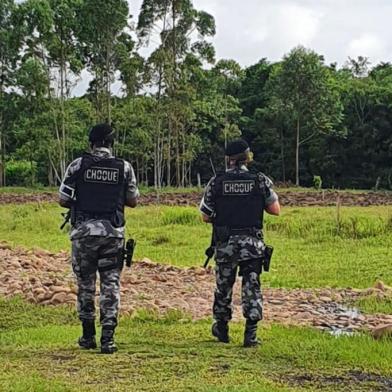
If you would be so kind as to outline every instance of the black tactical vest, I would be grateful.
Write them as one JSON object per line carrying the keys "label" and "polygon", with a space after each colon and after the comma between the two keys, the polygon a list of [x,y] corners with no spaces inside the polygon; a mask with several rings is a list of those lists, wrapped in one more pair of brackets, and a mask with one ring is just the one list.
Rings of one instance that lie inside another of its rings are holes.
{"label": "black tactical vest", "polygon": [[214,194],[216,216],[214,222],[214,226],[226,226],[230,228],[255,228],[262,229],[263,221],[263,215],[265,204],[265,196],[264,185],[261,181],[259,175],[248,172],[240,171],[236,170],[227,172],[215,179]]}
{"label": "black tactical vest", "polygon": [[76,181],[76,202],[75,207],[76,219],[108,219],[116,227],[123,226],[125,222],[124,217],[125,192],[124,165],[124,161],[113,157],[109,158],[101,158],[89,154],[85,154],[82,159],[81,167],[78,173]]}

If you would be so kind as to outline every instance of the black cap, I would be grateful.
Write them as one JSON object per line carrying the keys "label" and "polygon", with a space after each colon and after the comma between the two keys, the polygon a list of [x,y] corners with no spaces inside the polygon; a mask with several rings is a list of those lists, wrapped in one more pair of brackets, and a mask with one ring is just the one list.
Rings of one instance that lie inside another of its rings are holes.
{"label": "black cap", "polygon": [[227,156],[231,156],[239,154],[246,152],[249,148],[248,144],[245,140],[241,139],[236,139],[236,140],[229,142],[225,150],[225,155]]}
{"label": "black cap", "polygon": [[89,141],[93,143],[96,142],[100,141],[109,140],[109,139],[113,140],[113,130],[111,126],[109,124],[105,123],[101,123],[96,125],[92,127],[89,133]]}

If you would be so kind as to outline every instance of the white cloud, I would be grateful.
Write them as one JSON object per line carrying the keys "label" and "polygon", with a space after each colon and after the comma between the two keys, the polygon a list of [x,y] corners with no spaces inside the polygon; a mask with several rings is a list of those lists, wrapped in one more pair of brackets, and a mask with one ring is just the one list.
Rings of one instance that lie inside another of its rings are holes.
{"label": "white cloud", "polygon": [[[328,63],[333,62],[343,65],[348,57],[367,56],[374,65],[380,61],[392,61],[392,43],[389,39],[392,35],[392,25],[389,20],[392,13],[392,0],[231,0],[192,0],[195,8],[209,12],[215,17],[217,33],[212,41],[216,49],[217,59],[228,58],[236,60],[243,66],[250,66],[265,57],[270,61],[278,61],[296,45],[301,44],[323,55]],[[142,0],[129,0],[131,13],[136,24]],[[81,94],[88,83],[83,76],[82,88],[78,87],[75,92]],[[149,49],[143,49],[142,54],[149,54]]]}
{"label": "white cloud", "polygon": [[347,51],[348,56],[355,58],[359,56],[364,56],[369,57],[375,61],[380,61],[387,56],[386,43],[381,38],[374,34],[369,33],[365,33],[358,37],[354,39],[349,43]]}
{"label": "white cloud", "polygon": [[325,56],[327,62],[337,62],[341,65],[345,63],[348,56],[356,56],[356,53],[369,57],[373,64],[379,61],[392,61],[392,42],[387,41],[385,37],[390,37],[392,33],[392,25],[389,20],[392,13],[392,2],[387,0],[248,0],[240,2],[236,0],[194,0],[195,7],[209,11],[215,16],[217,27],[217,34],[213,41],[216,47],[218,58],[231,58],[235,59],[244,66],[256,63],[261,57],[266,57],[271,61],[277,61],[296,45],[301,44],[310,48]]}
{"label": "white cloud", "polygon": [[319,29],[320,21],[322,15],[318,12],[306,7],[299,5],[287,3],[272,7],[269,12],[268,23],[270,32],[269,37],[274,40],[276,39],[284,46],[280,49],[290,48],[299,44],[304,45],[310,45],[313,41]]}

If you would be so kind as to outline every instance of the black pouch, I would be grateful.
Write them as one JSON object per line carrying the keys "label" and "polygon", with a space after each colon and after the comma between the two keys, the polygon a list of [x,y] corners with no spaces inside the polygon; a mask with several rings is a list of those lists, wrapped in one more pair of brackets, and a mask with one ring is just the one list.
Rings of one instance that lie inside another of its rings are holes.
{"label": "black pouch", "polygon": [[117,228],[121,227],[125,225],[125,221],[124,214],[121,212],[116,210],[110,217],[109,219],[113,227]]}
{"label": "black pouch", "polygon": [[226,226],[216,226],[214,227],[214,231],[215,241],[218,243],[224,243],[228,241],[230,237],[231,231],[230,233],[230,228]]}
{"label": "black pouch", "polygon": [[118,252],[106,255],[102,258],[98,260],[98,272],[102,272],[118,268],[118,269],[122,270],[124,262],[124,255],[122,247]]}
{"label": "black pouch", "polygon": [[241,261],[239,264],[239,276],[243,276],[245,274],[253,272],[256,272],[258,275],[262,273],[263,260],[261,259],[250,259],[252,260]]}

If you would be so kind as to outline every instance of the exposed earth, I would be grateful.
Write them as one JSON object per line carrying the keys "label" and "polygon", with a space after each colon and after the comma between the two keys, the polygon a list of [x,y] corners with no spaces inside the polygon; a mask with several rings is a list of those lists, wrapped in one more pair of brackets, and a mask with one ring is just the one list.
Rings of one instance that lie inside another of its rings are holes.
{"label": "exposed earth", "polygon": [[[335,205],[339,199],[340,204],[347,206],[392,205],[392,192],[368,192],[356,193],[344,191],[337,191],[327,190],[318,192],[290,191],[283,191],[279,193],[281,204],[285,206],[324,206]],[[140,202],[141,205],[159,204],[170,205],[196,205],[200,203],[202,193],[197,192],[181,193],[166,193],[158,194],[154,192],[141,195]],[[0,194],[0,204],[5,204],[14,203],[18,204],[30,202],[53,202],[57,201],[57,193],[53,192],[45,192],[41,193],[22,194],[4,193]]]}
{"label": "exposed earth", "polygon": [[[264,288],[265,319],[266,323],[275,322],[288,325],[310,326],[338,334],[363,330],[372,331],[376,339],[378,328],[392,324],[392,315],[375,314],[375,315],[365,314],[350,308],[350,304],[363,296],[374,295],[381,299],[392,297],[392,289],[379,282],[375,287],[367,289],[288,289]],[[138,309],[147,309],[162,314],[170,310],[179,309],[194,320],[211,316],[211,308],[214,284],[214,273],[212,269],[194,268],[181,268],[155,263],[145,259],[133,264],[131,269],[124,269],[122,277],[122,296],[121,313],[130,315]],[[18,295],[33,303],[48,305],[74,304],[76,299],[76,288],[69,261],[69,255],[65,252],[56,254],[41,250],[27,250],[20,248],[12,249],[7,243],[0,243],[0,295],[7,297]],[[234,298],[234,319],[241,319],[241,306],[239,288],[240,284],[237,283]]]}

